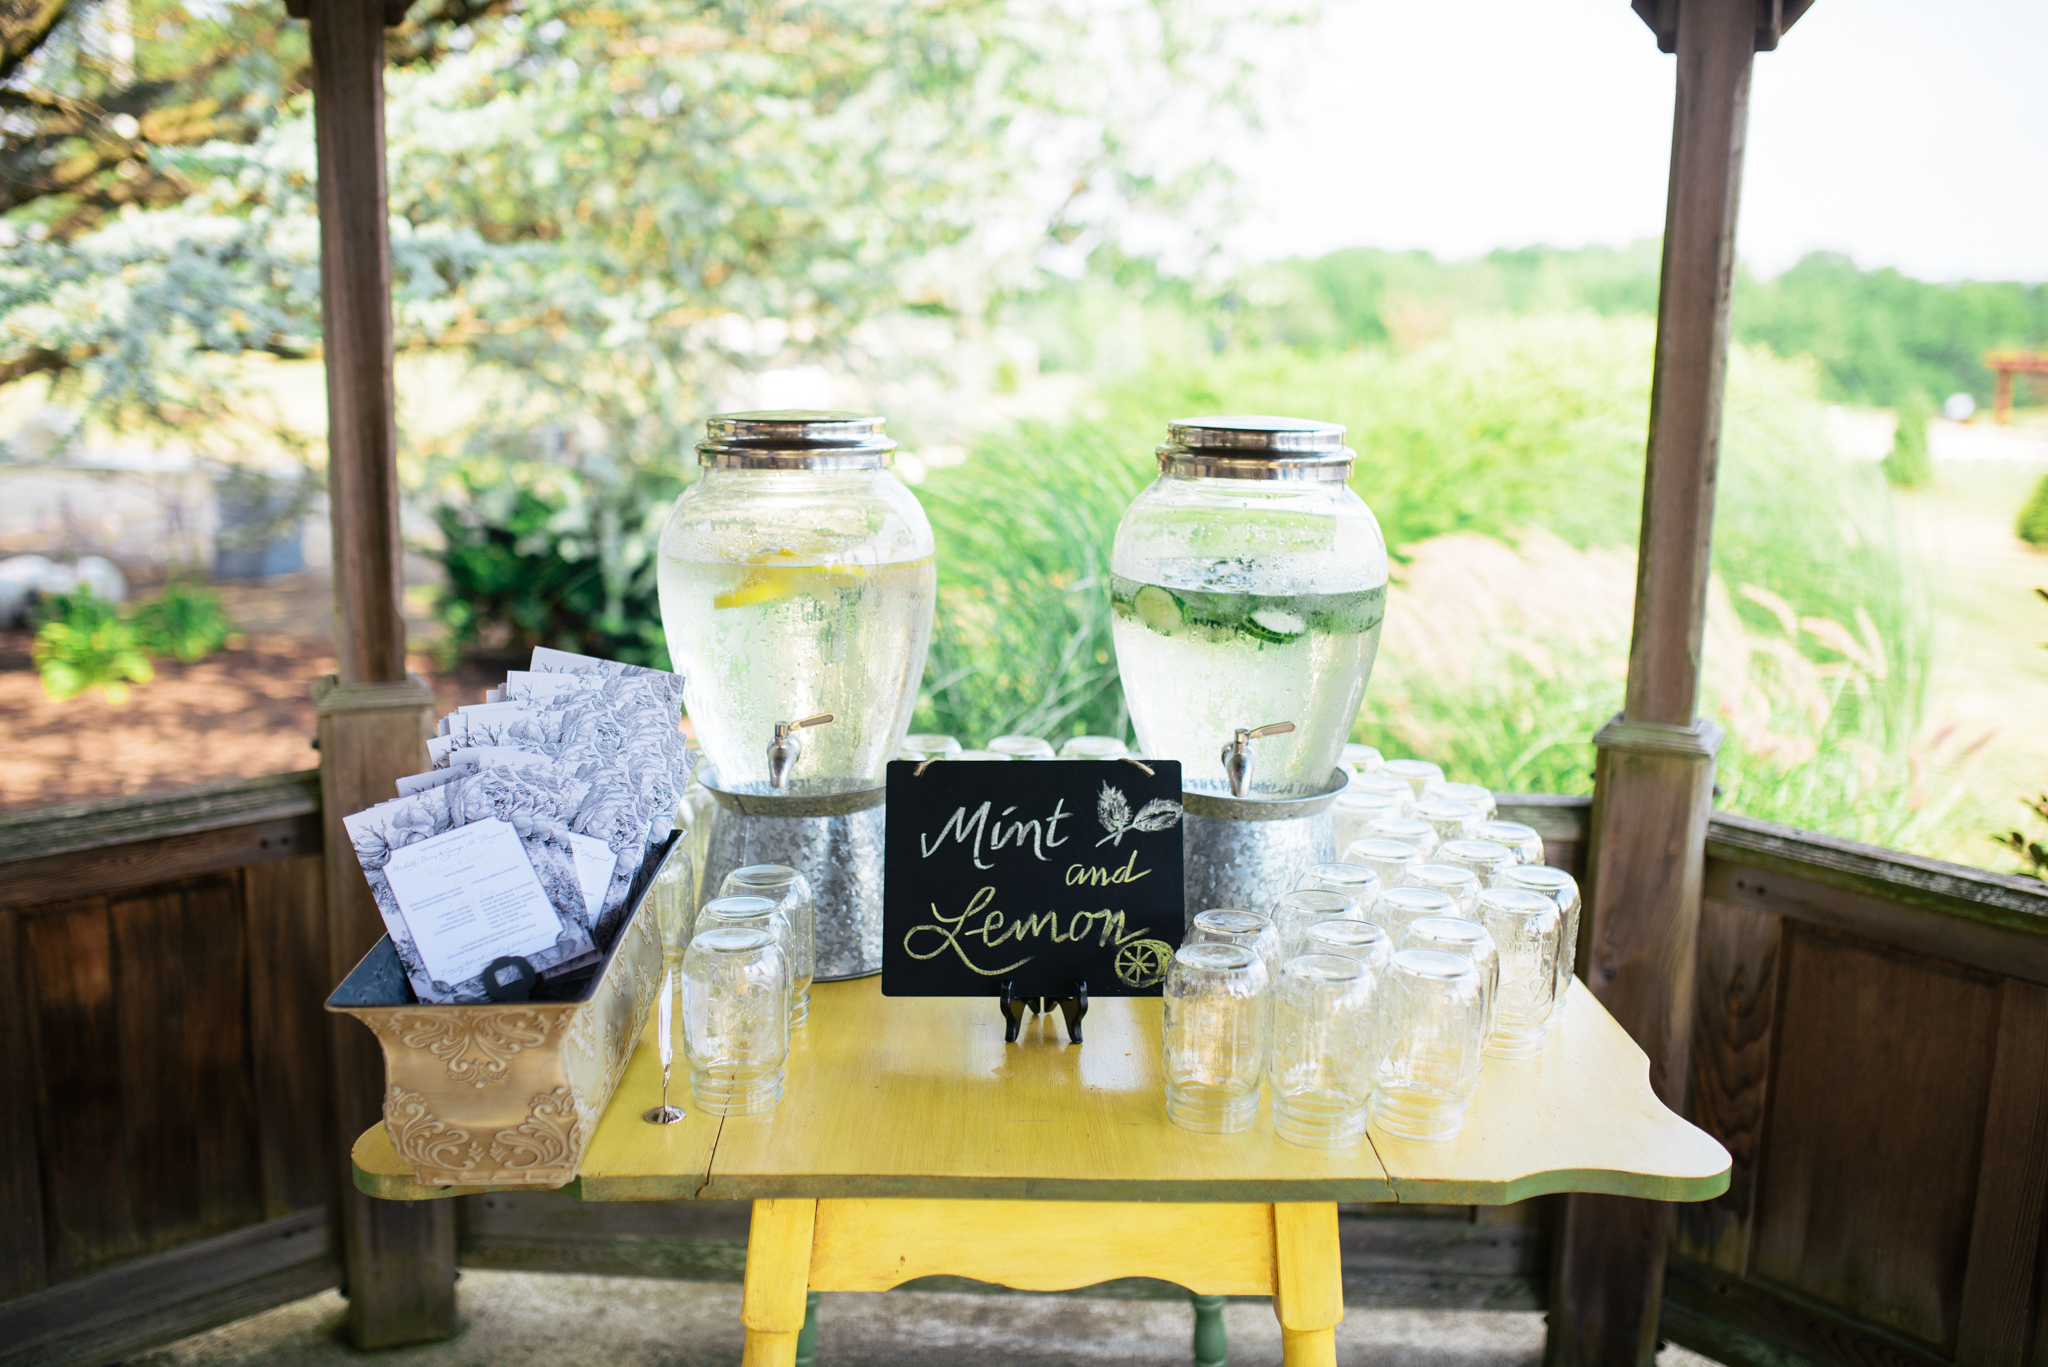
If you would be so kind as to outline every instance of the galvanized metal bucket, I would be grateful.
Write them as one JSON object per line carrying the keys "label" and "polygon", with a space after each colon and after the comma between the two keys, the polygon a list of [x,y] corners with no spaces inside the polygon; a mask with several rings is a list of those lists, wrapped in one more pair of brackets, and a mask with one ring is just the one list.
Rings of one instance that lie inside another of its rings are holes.
{"label": "galvanized metal bucket", "polygon": [[1349,781],[1343,770],[1334,770],[1324,791],[1306,798],[1270,800],[1251,799],[1192,792],[1183,792],[1185,931],[1200,911],[1216,908],[1239,908],[1266,913],[1277,898],[1294,889],[1308,866],[1336,858],[1330,808]]}
{"label": "galvanized metal bucket", "polygon": [[718,788],[714,773],[700,779],[717,804],[711,823],[702,887],[708,901],[732,870],[751,864],[780,863],[799,870],[810,884],[816,907],[816,979],[823,981],[866,976],[881,972],[885,787],[825,795],[735,793]]}

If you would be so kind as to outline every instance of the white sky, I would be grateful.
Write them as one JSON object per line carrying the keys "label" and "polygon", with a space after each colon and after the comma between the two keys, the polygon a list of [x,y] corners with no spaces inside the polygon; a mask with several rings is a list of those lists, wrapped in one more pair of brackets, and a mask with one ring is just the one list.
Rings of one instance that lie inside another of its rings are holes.
{"label": "white sky", "polygon": [[[1661,233],[1673,99],[1673,63],[1624,0],[1464,0],[1431,6],[1385,0],[1330,0],[1316,32],[1273,72],[1276,115],[1265,136],[1238,162],[1259,205],[1236,245],[1253,258],[1319,253],[1347,245],[1422,249],[1453,259],[1507,246],[1621,244]],[[2048,0],[1818,0],[1774,52],[1756,56],[1738,250],[1753,270],[1774,274],[1813,249],[1845,252],[1866,267],[1889,265],[1922,279],[2048,279]]]}

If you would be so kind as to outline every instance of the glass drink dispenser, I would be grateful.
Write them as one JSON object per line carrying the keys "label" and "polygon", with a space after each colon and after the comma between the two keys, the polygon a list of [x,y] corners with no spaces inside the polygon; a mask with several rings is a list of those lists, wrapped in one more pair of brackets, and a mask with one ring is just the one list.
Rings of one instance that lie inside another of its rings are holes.
{"label": "glass drink dispenser", "polygon": [[1175,421],[1157,450],[1160,477],[1134,500],[1118,526],[1112,556],[1113,632],[1120,675],[1141,754],[1182,763],[1189,917],[1214,906],[1264,909],[1293,886],[1301,868],[1333,858],[1327,809],[1345,784],[1339,761],[1375,660],[1389,575],[1384,540],[1371,510],[1345,483],[1355,459],[1338,425],[1283,417],[1213,417]]}
{"label": "glass drink dispenser", "polygon": [[662,534],[658,569],[662,615],[671,657],[686,679],[684,701],[710,769],[704,782],[717,804],[705,861],[704,887],[716,888],[730,869],[749,864],[786,863],[805,874],[817,896],[817,977],[849,977],[879,971],[884,769],[901,747],[917,698],[931,633],[935,594],[934,540],[916,497],[888,469],[894,448],[879,417],[821,412],[760,412],[713,417],[698,451],[703,477],[680,496]]}

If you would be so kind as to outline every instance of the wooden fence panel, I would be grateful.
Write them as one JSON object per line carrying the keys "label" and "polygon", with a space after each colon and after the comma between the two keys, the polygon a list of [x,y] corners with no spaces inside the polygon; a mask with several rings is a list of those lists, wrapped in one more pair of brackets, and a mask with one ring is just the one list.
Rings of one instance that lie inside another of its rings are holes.
{"label": "wooden fence panel", "polygon": [[2034,1325],[2028,1308],[2043,1265],[2044,1192],[2048,1192],[2048,988],[2009,979],[2001,986],[1997,1037],[1984,1135],[1983,1155],[1962,1296],[1962,1334],[1957,1344],[1956,1361],[1969,1367],[1995,1363],[2017,1367],[2026,1362]]}
{"label": "wooden fence panel", "polygon": [[1729,1193],[1717,1201],[1681,1209],[1666,1290],[1664,1331],[1673,1339],[1728,1364],[2048,1365],[2041,1342],[2048,1298],[2044,1221],[2048,1171],[2048,890],[2034,880],[1989,874],[1724,815],[1710,828],[1692,1062],[1694,1119],[1728,1145],[1735,1162]]}
{"label": "wooden fence panel", "polygon": [[37,1089],[28,977],[21,969],[20,937],[12,920],[0,913],[0,1100],[0,1182],[0,1301],[37,1291],[46,1281],[38,1121],[42,1111]]}
{"label": "wooden fence panel", "polygon": [[120,1024],[123,1110],[128,1134],[126,1176],[142,1242],[149,1252],[258,1222],[263,1214],[247,1017],[246,963],[237,879],[215,875],[108,901],[116,951],[116,1015]]}
{"label": "wooden fence panel", "polygon": [[0,1366],[102,1361],[337,1284],[339,1242],[332,1214],[343,1171],[333,1109],[328,1019],[320,1007],[330,984],[317,774],[302,774],[0,817],[0,1093],[16,1101],[0,1109]]}
{"label": "wooden fence panel", "polygon": [[97,899],[25,921],[25,977],[29,983],[35,1069],[47,1281],[61,1280],[147,1251],[131,1208],[125,1175],[127,1134],[121,1104],[120,1043],[114,996],[113,937],[104,901]]}
{"label": "wooden fence panel", "polygon": [[1692,1119],[1719,1138],[1732,1155],[1730,1188],[1715,1200],[1678,1206],[1674,1248],[1679,1253],[1728,1272],[1747,1271],[1754,1212],[1758,1163],[1763,1146],[1779,988],[1782,921],[1733,903],[1708,898],[1700,922],[1691,1086]]}
{"label": "wooden fence panel", "polygon": [[315,855],[246,867],[240,871],[246,937],[249,951],[248,996],[264,1218],[274,1219],[307,1207],[324,1206],[336,1199],[343,1170],[327,1055],[331,1020],[322,1007],[329,974],[325,916],[311,913],[325,905],[324,860]]}
{"label": "wooden fence panel", "polygon": [[1775,1095],[1766,1127],[1750,1273],[1917,1340],[1947,1355],[1954,1345],[1989,1090],[1998,983],[1991,976],[1796,924],[1788,928]]}

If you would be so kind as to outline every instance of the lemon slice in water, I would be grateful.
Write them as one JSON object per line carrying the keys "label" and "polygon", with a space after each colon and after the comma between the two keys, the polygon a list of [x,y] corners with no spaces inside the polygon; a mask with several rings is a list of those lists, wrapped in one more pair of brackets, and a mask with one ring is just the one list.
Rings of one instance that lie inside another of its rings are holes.
{"label": "lemon slice in water", "polygon": [[[839,580],[868,573],[869,567],[857,564],[813,565],[795,565],[760,563],[748,567],[737,585],[712,597],[713,609],[739,608],[758,605],[788,597],[808,589],[814,593],[824,588],[825,584],[807,584],[811,577],[824,576]],[[773,557],[788,559],[797,557],[798,552],[783,549],[769,554]]]}

